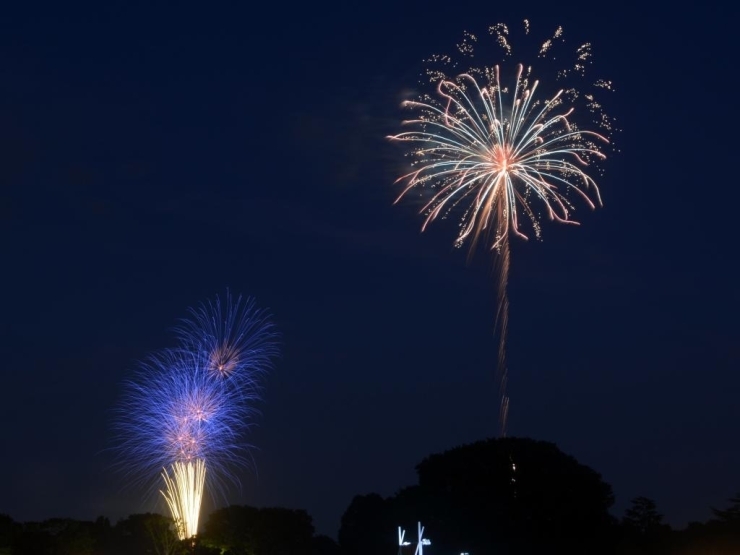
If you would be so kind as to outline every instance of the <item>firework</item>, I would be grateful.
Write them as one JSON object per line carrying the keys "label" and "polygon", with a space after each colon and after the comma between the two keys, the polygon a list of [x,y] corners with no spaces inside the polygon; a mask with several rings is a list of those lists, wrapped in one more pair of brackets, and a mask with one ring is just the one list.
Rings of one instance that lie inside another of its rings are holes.
{"label": "firework", "polygon": [[216,377],[228,382],[236,382],[242,390],[258,392],[263,372],[270,366],[270,362],[277,353],[276,332],[267,312],[258,308],[254,300],[238,297],[234,300],[227,291],[224,302],[219,298],[202,303],[196,308],[191,309],[189,317],[182,320],[175,330],[176,334],[185,348],[202,356],[206,369]]}
{"label": "firework", "polygon": [[[149,491],[154,491],[158,475],[166,485],[160,491],[174,519],[180,539],[191,538],[197,531],[200,507],[206,485],[214,492],[223,492],[227,482],[238,483],[233,471],[248,464],[246,434],[255,413],[255,403],[260,400],[259,378],[270,367],[272,359],[277,353],[276,334],[267,314],[257,311],[260,317],[258,322],[245,323],[245,319],[255,314],[253,302],[247,303],[251,310],[239,311],[240,300],[228,307],[225,313],[233,317],[229,322],[241,331],[235,343],[225,336],[223,328],[199,328],[196,321],[187,323],[188,341],[182,339],[180,346],[154,354],[141,364],[133,379],[126,383],[116,422],[120,463],[130,477],[149,484]],[[240,361],[226,373],[214,372],[213,358],[204,347],[211,344],[230,345],[232,359]],[[206,306],[221,307],[219,299]],[[203,339],[197,339],[200,330]]]}
{"label": "firework", "polygon": [[121,464],[134,476],[139,476],[146,481],[174,462],[204,458],[218,475],[229,476],[229,466],[242,464],[239,440],[244,434],[251,408],[222,385],[209,377],[198,356],[179,350],[168,350],[153,355],[140,366],[134,378],[125,384],[124,396],[119,411],[118,428],[121,432],[118,448],[122,455]]}
{"label": "firework", "polygon": [[194,461],[182,462],[178,461],[172,465],[172,478],[166,468],[161,474],[166,486],[166,490],[160,490],[170,510],[177,529],[178,536],[181,540],[194,537],[197,533],[202,496],[205,482],[206,467],[204,459],[198,459]]}
{"label": "firework", "polygon": [[[458,47],[462,62],[446,55],[434,56],[428,60],[424,76],[434,87],[434,92],[403,103],[416,115],[402,124],[409,129],[388,138],[410,145],[411,170],[397,179],[405,185],[396,202],[416,191],[422,196],[423,230],[433,221],[460,211],[460,228],[454,243],[458,246],[469,243],[471,255],[480,239],[497,253],[498,305],[496,324],[499,335],[498,363],[501,399],[500,416],[501,436],[506,434],[509,405],[505,346],[508,323],[508,280],[511,236],[527,239],[526,223],[538,239],[541,235],[541,216],[563,223],[572,223],[573,199],[578,198],[591,208],[602,203],[593,173],[604,158],[613,125],[597,97],[599,91],[612,89],[608,80],[588,81],[586,71],[591,62],[591,45],[583,44],[572,52],[572,65],[552,73],[550,82],[536,80],[532,65],[511,64],[512,48],[511,34],[507,25],[499,24],[489,28],[489,35],[504,57],[504,63],[490,66],[473,66],[478,38],[467,32]],[[538,46],[536,56],[552,71],[554,53],[564,42],[562,28],[558,28],[552,36]],[[526,20],[522,30],[529,35],[529,24]],[[541,89],[556,87],[549,95]]]}

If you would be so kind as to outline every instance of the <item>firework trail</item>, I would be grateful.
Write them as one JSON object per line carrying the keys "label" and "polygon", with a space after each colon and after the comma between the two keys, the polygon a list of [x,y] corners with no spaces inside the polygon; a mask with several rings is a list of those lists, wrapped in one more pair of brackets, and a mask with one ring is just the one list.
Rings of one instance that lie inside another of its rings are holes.
{"label": "firework trail", "polygon": [[202,496],[205,483],[206,468],[204,459],[197,459],[193,461],[177,461],[172,466],[172,478],[166,468],[161,475],[165,483],[165,491],[160,490],[169,508],[177,527],[178,536],[181,540],[194,537],[197,533]]}
{"label": "firework trail", "polygon": [[[156,491],[158,478],[164,480],[164,489],[159,490],[172,514],[180,539],[190,538],[197,533],[199,513],[205,485],[214,493],[223,493],[227,482],[238,484],[234,471],[249,464],[246,435],[256,411],[255,405],[260,399],[260,378],[269,368],[278,352],[277,335],[267,313],[256,309],[253,300],[232,299],[227,293],[224,310],[219,298],[191,312],[191,318],[183,321],[178,329],[179,346],[156,353],[141,363],[133,378],[125,383],[122,401],[117,409],[116,431],[119,466],[132,481],[147,484],[149,492]],[[214,345],[228,353],[228,371],[221,370],[214,352]]]}
{"label": "firework trail", "polygon": [[[469,32],[457,47],[460,60],[447,55],[436,55],[426,60],[425,78],[435,90],[402,104],[416,115],[402,124],[410,129],[388,138],[394,141],[408,143],[412,169],[396,181],[405,185],[396,202],[418,193],[422,200],[423,230],[433,221],[460,210],[460,230],[455,241],[457,247],[469,242],[471,256],[480,239],[498,254],[495,270],[498,281],[496,327],[499,338],[497,365],[501,402],[499,420],[501,436],[506,436],[508,416],[506,346],[509,306],[507,289],[510,266],[510,240],[512,236],[528,239],[523,227],[528,223],[537,239],[541,236],[541,210],[548,219],[572,224],[573,197],[578,198],[592,208],[602,204],[597,185],[591,174],[606,157],[605,151],[609,146],[613,123],[597,99],[600,92],[611,91],[611,82],[602,79],[592,82],[585,77],[591,62],[591,44],[583,44],[570,53],[571,63],[566,69],[556,70],[552,61],[565,43],[561,26],[531,54],[541,62],[543,80],[535,80],[532,65],[512,64],[512,34],[505,24],[489,27],[488,35],[503,57],[502,64],[477,67],[474,60],[478,38]],[[529,22],[525,20],[521,32],[529,36]],[[593,128],[581,128],[583,120]]]}

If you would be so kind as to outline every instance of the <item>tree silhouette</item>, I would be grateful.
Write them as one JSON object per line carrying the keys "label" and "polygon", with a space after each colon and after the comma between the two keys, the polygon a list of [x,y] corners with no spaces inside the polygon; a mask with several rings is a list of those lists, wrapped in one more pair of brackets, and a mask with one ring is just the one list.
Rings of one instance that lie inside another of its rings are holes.
{"label": "tree silhouette", "polygon": [[95,542],[92,531],[92,523],[68,519],[56,518],[38,522],[24,523],[20,531],[15,537],[11,553],[17,555],[93,555]]}
{"label": "tree silhouette", "polygon": [[382,553],[393,554],[396,542],[395,527],[399,524],[394,521],[390,502],[375,494],[355,496],[341,518],[341,523],[338,538],[339,545],[344,553],[355,555],[376,555]]}
{"label": "tree silhouette", "polygon": [[8,515],[4,514],[0,514],[0,553],[4,553],[9,552],[16,536],[21,531],[21,525],[17,523]]}
{"label": "tree silhouette", "polygon": [[324,535],[317,535],[312,538],[310,551],[308,555],[341,555],[341,550],[337,542],[328,536]]}
{"label": "tree silhouette", "polygon": [[623,525],[629,529],[641,535],[651,535],[663,529],[663,515],[658,513],[656,504],[652,499],[641,496],[631,500],[631,507],[627,509],[622,521]]}
{"label": "tree silhouette", "polygon": [[720,510],[721,509],[711,508],[716,520],[730,527],[737,527],[740,523],[740,493],[738,493],[728,500],[730,504],[728,508]]}
{"label": "tree silhouette", "polygon": [[[611,487],[602,480],[599,474],[562,452],[552,443],[520,438],[502,438],[476,442],[427,457],[417,465],[418,485],[403,489],[394,497],[386,501],[370,496],[353,500],[342,520],[339,543],[352,555],[369,555],[369,544],[379,553],[382,543],[379,537],[395,539],[395,526],[400,524],[414,531],[418,520],[424,524],[435,551],[452,553],[469,552],[478,555],[513,553],[565,552],[573,554],[605,553],[615,524],[608,511],[613,502]],[[395,525],[390,525],[382,514],[392,515],[396,520]],[[374,524],[358,524],[363,519]]]}
{"label": "tree silhouette", "polygon": [[734,555],[740,552],[740,493],[729,499],[729,506],[724,509],[712,508],[713,518],[704,523],[692,522],[685,529],[674,533],[670,551],[670,555]]}
{"label": "tree silhouette", "polygon": [[219,549],[233,555],[308,555],[314,546],[314,529],[311,517],[305,511],[282,508],[259,508],[233,505],[215,511],[209,515],[201,535],[203,545]]}
{"label": "tree silhouette", "polygon": [[173,520],[158,513],[143,513],[141,514],[133,514],[117,522],[109,539],[108,553],[119,555],[126,555],[134,553],[157,555],[172,555],[183,552],[183,545],[176,539]]}
{"label": "tree silhouette", "polygon": [[159,514],[150,514],[143,524],[150,537],[154,555],[176,555],[184,552],[184,546],[177,536],[173,519]]}
{"label": "tree silhouette", "polygon": [[658,512],[656,504],[652,499],[641,496],[631,500],[631,505],[626,511],[621,523],[623,528],[622,551],[628,553],[669,553],[668,541],[671,530],[669,526],[663,523],[663,515]]}

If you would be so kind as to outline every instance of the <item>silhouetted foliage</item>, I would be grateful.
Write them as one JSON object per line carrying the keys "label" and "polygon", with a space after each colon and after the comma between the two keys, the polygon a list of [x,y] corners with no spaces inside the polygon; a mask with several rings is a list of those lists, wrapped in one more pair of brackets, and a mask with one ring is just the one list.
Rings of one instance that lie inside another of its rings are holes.
{"label": "silhouetted foliage", "polygon": [[312,519],[305,511],[280,508],[258,508],[236,505],[214,511],[206,521],[201,538],[204,545],[221,549],[230,555],[305,555],[310,552],[313,546],[314,529]]}
{"label": "silhouetted foliage", "polygon": [[[558,552],[577,554],[605,553],[614,532],[614,522],[608,511],[614,500],[611,489],[596,472],[563,453],[553,443],[517,438],[504,438],[477,442],[427,457],[417,467],[419,485],[403,489],[393,498],[384,501],[368,496],[363,499],[355,499],[342,520],[339,544],[351,555],[370,555],[362,546],[372,541],[377,553],[388,552],[388,546],[379,537],[395,540],[395,526],[403,525],[412,541],[416,541],[416,522],[421,521],[435,550],[440,553],[470,552],[476,555],[513,553]],[[392,527],[381,513],[384,502],[391,508],[384,512],[397,520]],[[364,517],[373,525],[361,523]]]}
{"label": "silhouetted foliage", "polygon": [[632,505],[625,513],[622,522],[624,526],[640,536],[649,536],[663,529],[663,515],[659,514],[655,502],[651,499],[642,496],[636,498],[631,501]]}
{"label": "silhouetted foliage", "polygon": [[391,503],[375,493],[367,495],[358,495],[354,497],[341,519],[341,524],[338,536],[339,545],[344,553],[355,555],[375,555],[381,553],[392,553],[396,544],[395,528],[398,524],[393,517]]}
{"label": "silhouetted foliage", "polygon": [[674,542],[675,548],[673,552],[682,555],[696,554],[727,555],[740,553],[740,493],[729,499],[729,506],[724,509],[712,509],[714,518],[705,523],[692,523],[683,531],[676,535]]}
{"label": "silhouetted foliage", "polygon": [[712,511],[717,521],[729,529],[740,528],[740,493],[737,493],[735,496],[729,499],[730,504],[728,508],[722,510],[713,508]]}
{"label": "silhouetted foliage", "polygon": [[735,555],[740,552],[740,543],[736,535],[728,534],[719,520],[711,520],[705,523],[692,522],[684,529],[673,533],[669,545],[670,550],[665,552],[675,555]]}
{"label": "silhouetted foliage", "polygon": [[94,551],[94,555],[106,555],[113,552],[112,546],[115,546],[115,537],[114,530],[108,518],[100,516],[92,523],[91,530],[95,542]]}
{"label": "silhouetted foliage", "polygon": [[17,523],[8,515],[0,514],[0,554],[7,553],[9,552],[16,536],[21,531],[21,525]]}
{"label": "silhouetted foliage", "polygon": [[317,535],[312,538],[311,542],[310,555],[341,555],[341,550],[337,542],[328,536],[324,535]]}
{"label": "silhouetted foliage", "polygon": [[53,539],[49,533],[45,530],[41,523],[31,522],[23,523],[21,530],[15,537],[13,542],[12,551],[13,555],[44,555],[53,553]]}
{"label": "silhouetted foliage", "polygon": [[178,537],[176,531],[173,519],[157,514],[149,514],[143,523],[151,541],[151,544],[155,555],[177,555],[183,553],[185,547]]}
{"label": "silhouetted foliage", "polygon": [[32,522],[23,524],[21,531],[15,538],[12,549],[13,555],[93,555],[95,541],[93,536],[92,523],[78,521],[70,519],[50,519],[39,523]]}
{"label": "silhouetted foliage", "polygon": [[173,520],[156,513],[146,513],[142,514],[135,514],[119,521],[114,528],[114,542],[108,546],[108,552],[114,555],[126,555],[135,553],[157,555],[176,555],[182,551],[183,547],[176,537]]}
{"label": "silhouetted foliage", "polygon": [[112,526],[107,518],[100,517],[93,522],[80,521],[69,519],[51,519],[41,522],[16,523],[8,516],[0,514],[0,555],[236,555],[240,554],[259,555],[340,555],[339,545],[327,536],[315,535],[312,519],[305,511],[280,508],[259,509],[245,506],[231,506],[214,512],[207,518],[203,533],[193,540],[178,541],[172,519],[156,513],[134,514],[122,519]]}
{"label": "silhouetted foliage", "polygon": [[222,550],[218,548],[210,546],[200,538],[197,538],[194,543],[194,545],[189,546],[186,551],[187,555],[222,555]]}
{"label": "silhouetted foliage", "polygon": [[670,553],[670,547],[669,537],[671,532],[670,527],[663,523],[663,515],[658,512],[656,503],[650,498],[640,496],[631,500],[631,506],[626,511],[621,523],[622,527],[622,535],[620,545],[620,552],[637,554],[644,553]]}
{"label": "silhouetted foliage", "polygon": [[[177,540],[173,519],[152,513],[130,515],[113,525],[103,516],[91,522],[60,518],[36,522],[17,523],[10,516],[0,514],[0,555],[414,555],[417,539],[417,522],[421,522],[432,545],[425,549],[425,555],[454,555],[467,552],[471,555],[568,554],[581,555],[735,555],[740,552],[740,493],[729,499],[726,507],[712,510],[713,518],[703,523],[694,522],[678,531],[665,524],[654,500],[643,496],[634,498],[620,522],[608,514],[613,498],[610,485],[604,483],[599,474],[562,452],[553,443],[517,438],[505,438],[478,442],[428,456],[416,466],[418,482],[385,499],[375,493],[355,496],[342,517],[337,543],[330,537],[315,534],[312,519],[304,510],[232,506],[216,510],[205,518],[200,536],[184,542]],[[406,530],[407,546],[398,550],[397,526]]]}

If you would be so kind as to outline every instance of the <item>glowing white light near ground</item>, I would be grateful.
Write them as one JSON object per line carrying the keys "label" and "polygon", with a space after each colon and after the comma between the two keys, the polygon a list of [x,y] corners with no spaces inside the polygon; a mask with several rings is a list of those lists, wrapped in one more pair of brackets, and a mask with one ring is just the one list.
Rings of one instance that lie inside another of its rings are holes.
{"label": "glowing white light near ground", "polygon": [[418,541],[416,550],[415,555],[423,555],[423,545],[431,545],[431,541],[429,539],[423,538],[424,527],[418,521]]}
{"label": "glowing white light near ground", "polygon": [[[418,523],[418,535],[417,546],[415,551],[415,555],[423,555],[423,546],[427,545],[431,545],[431,541],[428,539],[423,537],[424,528],[419,521]],[[402,555],[403,547],[406,546],[411,545],[411,542],[405,540],[405,531],[399,525],[398,530],[398,535],[399,555]]]}
{"label": "glowing white light near ground", "polygon": [[176,525],[177,533],[180,540],[192,538],[197,534],[198,524],[206,473],[205,462],[202,458],[185,462],[177,461],[171,467],[172,475],[164,468],[162,475],[166,485],[166,490],[161,492],[167,503]]}
{"label": "glowing white light near ground", "polygon": [[410,544],[412,543],[404,540],[405,535],[405,531],[404,529],[403,531],[401,527],[398,527],[398,543],[399,547],[411,545]]}

